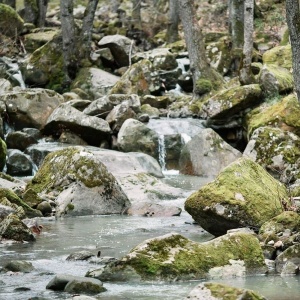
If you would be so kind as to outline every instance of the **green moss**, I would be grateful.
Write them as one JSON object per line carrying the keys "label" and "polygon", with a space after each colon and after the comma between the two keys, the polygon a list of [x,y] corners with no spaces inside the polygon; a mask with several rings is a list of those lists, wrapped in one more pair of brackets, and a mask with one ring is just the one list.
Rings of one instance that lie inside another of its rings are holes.
{"label": "green moss", "polygon": [[264,63],[269,65],[270,64],[274,64],[285,68],[288,69],[292,68],[292,57],[291,46],[289,43],[288,45],[275,47],[269,50],[264,53],[262,58]]}
{"label": "green moss", "polygon": [[74,181],[81,181],[86,186],[91,188],[102,185],[105,186],[105,192],[109,193],[115,180],[113,176],[107,171],[106,167],[97,160],[90,152],[79,147],[69,147],[69,148],[53,152],[47,155],[42,165],[35,176],[29,184],[27,185],[26,190],[31,188],[38,193],[42,192],[49,192],[54,189],[60,191]]}
{"label": "green moss", "polygon": [[71,203],[70,202],[67,206],[67,210],[74,210],[75,206]]}
{"label": "green moss", "polygon": [[273,218],[264,224],[261,228],[259,232],[260,235],[264,237],[271,234],[274,235],[280,232],[282,232],[286,229],[290,229],[292,232],[296,231],[297,233],[300,229],[300,216],[298,213],[291,211],[284,211],[279,215]]}
{"label": "green moss", "polygon": [[202,95],[210,92],[213,88],[212,82],[211,81],[206,79],[201,79],[201,78],[196,82],[195,91],[196,93],[200,95]]}
{"label": "green moss", "polygon": [[204,283],[204,286],[208,289],[209,289],[212,295],[213,296],[219,299],[228,300],[244,299],[245,300],[265,300],[265,298],[261,296],[250,290],[247,290],[229,286],[223,284],[217,283]]}
{"label": "green moss", "polygon": [[281,128],[296,133],[298,136],[300,133],[300,105],[295,95],[291,94],[280,101],[272,105],[267,105],[265,104],[254,110],[248,115],[246,120],[248,132],[248,137],[250,137],[255,129],[265,126],[272,126]]}
{"label": "green moss", "polygon": [[9,6],[4,4],[0,4],[0,32],[5,35],[10,36],[12,36],[19,35],[23,28],[24,22],[22,19],[13,8]]}
{"label": "green moss", "polygon": [[148,279],[161,278],[165,279],[176,278],[198,278],[196,279],[206,278],[210,269],[216,267],[224,266],[230,264],[230,260],[240,260],[245,261],[246,268],[253,269],[264,267],[264,259],[257,238],[249,234],[238,233],[240,234],[228,235],[209,242],[200,244],[189,240],[178,234],[173,234],[166,237],[148,240],[146,246],[134,248],[120,263],[124,266],[132,266],[143,279]]}
{"label": "green moss", "polygon": [[[258,164],[246,158],[241,158],[222,170],[218,176],[213,182],[209,183],[193,194],[185,201],[185,208],[202,227],[208,231],[225,230],[228,225],[224,220],[228,219],[234,228],[241,226],[259,227],[266,221],[282,212],[280,200],[285,198],[288,202],[288,196],[285,187],[278,182],[270,175]],[[224,208],[224,214],[217,214],[217,206]],[[212,218],[216,219],[214,224],[209,220]]]}
{"label": "green moss", "polygon": [[38,211],[33,209],[27,204],[23,201],[12,191],[8,189],[4,188],[0,188],[0,199],[3,198],[5,198],[12,203],[22,207],[28,217],[39,217],[43,215]]}

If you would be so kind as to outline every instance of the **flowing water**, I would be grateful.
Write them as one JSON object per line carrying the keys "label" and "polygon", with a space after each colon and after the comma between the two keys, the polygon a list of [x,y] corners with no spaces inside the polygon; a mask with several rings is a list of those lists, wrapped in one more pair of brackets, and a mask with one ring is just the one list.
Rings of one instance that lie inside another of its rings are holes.
{"label": "flowing water", "polygon": [[[84,261],[67,261],[66,257],[71,253],[82,250],[88,250],[96,254],[100,250],[102,256],[111,256],[119,258],[126,254],[131,249],[146,239],[162,235],[171,232],[177,232],[195,241],[201,242],[209,240],[213,237],[193,223],[192,218],[184,211],[180,217],[151,218],[132,216],[90,216],[58,219],[46,218],[42,220],[44,230],[35,243],[20,244],[1,246],[0,257],[0,266],[13,259],[31,261],[36,270],[28,274],[10,273],[0,273],[0,299],[10,299],[19,300],[30,299],[37,296],[46,299],[63,299],[70,298],[69,294],[56,292],[44,289],[48,282],[57,274],[70,274],[83,277],[89,269],[97,269],[97,265]],[[108,292],[102,293],[99,299],[113,300],[118,299],[137,299],[141,300],[172,299],[182,299],[200,282],[194,281],[176,282],[169,283],[163,282],[133,283],[103,283]],[[236,278],[226,279],[217,281],[237,286],[249,288],[260,292],[271,300],[294,300],[299,299],[299,277],[291,277],[255,276],[257,277]],[[171,172],[164,180],[172,185],[191,190],[197,189],[210,179],[179,175],[175,175]],[[167,204],[171,204],[183,207],[185,199],[164,202]]]}
{"label": "flowing water", "polygon": [[[159,218],[114,215],[110,216],[91,216],[54,219],[56,218],[46,218],[41,220],[44,230],[34,243],[8,245],[0,244],[0,267],[10,260],[24,260],[32,262],[35,268],[33,272],[25,274],[15,273],[0,273],[0,300],[25,300],[37,297],[44,299],[65,299],[70,298],[70,294],[46,290],[47,283],[57,274],[67,274],[79,276],[84,276],[88,270],[96,269],[100,266],[84,261],[66,261],[67,256],[75,251],[88,250],[96,254],[101,250],[101,256],[107,256],[119,258],[126,254],[134,247],[146,239],[172,232],[177,232],[188,238],[198,242],[208,241],[214,237],[193,223],[193,219],[184,210],[180,216]],[[121,299],[136,300],[183,299],[200,282],[194,281],[183,282],[111,283],[103,283],[107,291],[100,295],[98,299],[113,300]],[[260,292],[270,300],[299,300],[299,277],[261,276],[242,278],[230,278],[217,281],[240,287],[249,288]],[[148,125],[162,135],[178,133],[184,135],[183,138],[187,139],[202,130],[203,126],[199,120],[156,120]],[[190,192],[197,190],[212,179],[181,175],[175,170],[164,170],[165,177],[163,181],[173,186],[181,188]],[[162,200],[161,204],[178,206],[183,208],[185,199],[178,199],[174,200]],[[165,151],[162,138],[161,152]],[[163,164],[164,154],[162,153],[161,158]]]}

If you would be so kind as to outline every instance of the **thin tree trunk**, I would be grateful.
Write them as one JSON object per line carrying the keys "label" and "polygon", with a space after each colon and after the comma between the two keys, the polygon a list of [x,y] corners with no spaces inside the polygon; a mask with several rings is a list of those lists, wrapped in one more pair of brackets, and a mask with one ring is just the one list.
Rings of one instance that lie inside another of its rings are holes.
{"label": "thin tree trunk", "polygon": [[229,18],[229,34],[231,35],[233,48],[241,48],[243,47],[244,35],[244,0],[228,0]]}
{"label": "thin tree trunk", "polygon": [[190,61],[190,69],[192,74],[193,80],[193,92],[196,97],[196,85],[197,81],[201,78],[211,80],[217,80],[216,73],[210,66],[207,61],[204,41],[204,37],[198,23],[196,16],[194,1],[192,0],[179,0],[179,14],[182,22],[185,39]]}
{"label": "thin tree trunk", "polygon": [[38,18],[37,25],[40,27],[44,27],[45,25],[47,9],[48,4],[48,0],[37,0],[38,14]]}
{"label": "thin tree trunk", "polygon": [[72,75],[74,72],[76,73],[75,55],[76,51],[75,43],[76,39],[75,34],[75,24],[73,14],[73,0],[64,0],[60,1],[61,23],[62,31],[63,45],[63,49],[64,70],[65,76],[64,85],[67,87],[71,82]]}
{"label": "thin tree trunk", "polygon": [[240,70],[239,79],[242,85],[245,85],[250,84],[255,82],[254,77],[252,73],[251,66],[252,61],[253,43],[253,35],[254,27],[253,23],[254,15],[254,0],[245,0],[244,5],[244,37],[243,54],[243,58],[242,65]]}
{"label": "thin tree trunk", "polygon": [[295,89],[299,103],[300,101],[300,5],[299,0],[286,0],[286,17],[289,30],[291,46],[292,48],[293,73]]}
{"label": "thin tree trunk", "polygon": [[94,18],[97,7],[99,0],[91,0],[88,2],[88,6],[87,6],[85,11],[83,23],[81,31],[80,40],[80,45],[83,49],[83,53],[81,53],[80,58],[87,59],[90,57],[91,43],[93,24]]}
{"label": "thin tree trunk", "polygon": [[132,27],[133,27],[137,29],[141,29],[142,28],[141,17],[141,0],[132,0],[132,6],[133,4],[132,13],[131,23]]}
{"label": "thin tree trunk", "polygon": [[172,43],[178,41],[179,39],[178,29],[179,21],[179,5],[178,1],[180,0],[169,0],[169,22],[167,30],[166,39],[168,43]]}

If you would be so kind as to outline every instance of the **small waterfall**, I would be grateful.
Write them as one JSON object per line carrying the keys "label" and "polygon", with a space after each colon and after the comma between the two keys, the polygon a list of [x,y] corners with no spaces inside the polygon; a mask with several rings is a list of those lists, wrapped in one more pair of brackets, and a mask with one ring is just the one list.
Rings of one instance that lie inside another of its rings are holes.
{"label": "small waterfall", "polygon": [[181,69],[182,70],[182,74],[185,74],[190,65],[190,60],[186,57],[182,58],[180,58],[176,59],[176,60],[178,64],[178,69]]}
{"label": "small waterfall", "polygon": [[166,163],[165,158],[166,160],[166,155],[165,142],[164,135],[159,135],[159,143],[158,147],[159,153],[159,163],[161,167],[163,172],[166,171]]}
{"label": "small waterfall", "polygon": [[16,82],[18,82],[21,88],[21,89],[25,89],[26,87],[22,74],[19,67],[18,63],[13,61],[12,59],[6,57],[2,57],[1,60],[7,67],[7,69],[6,74]]}

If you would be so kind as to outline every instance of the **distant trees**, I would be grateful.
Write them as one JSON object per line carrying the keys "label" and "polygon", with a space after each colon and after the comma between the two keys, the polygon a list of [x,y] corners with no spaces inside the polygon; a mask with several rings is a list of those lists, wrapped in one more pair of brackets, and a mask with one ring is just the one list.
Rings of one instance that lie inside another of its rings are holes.
{"label": "distant trees", "polygon": [[300,9],[300,5],[299,0],[286,0],[286,18],[289,30],[291,46],[292,50],[293,72],[294,81],[296,94],[299,102],[300,102]]}
{"label": "distant trees", "polygon": [[179,40],[179,36],[178,29],[180,19],[179,16],[179,0],[169,0],[169,18],[166,36],[166,39],[168,43],[172,43]]}
{"label": "distant trees", "polygon": [[96,10],[99,0],[89,0],[85,11],[84,16],[83,23],[81,29],[78,29],[75,23],[73,13],[74,3],[73,5],[73,0],[65,0],[60,2],[61,22],[63,45],[63,50],[64,70],[65,78],[63,86],[67,87],[71,82],[74,78],[80,65],[84,60],[89,58],[91,45],[91,41],[93,22]]}
{"label": "distant trees", "polygon": [[193,91],[194,97],[197,97],[199,85],[201,80],[210,81],[211,85],[217,86],[221,80],[216,71],[211,67],[207,61],[203,34],[197,20],[196,15],[195,9],[194,0],[179,0],[179,14],[182,22],[185,39],[190,61],[190,69],[192,74],[193,80]]}

